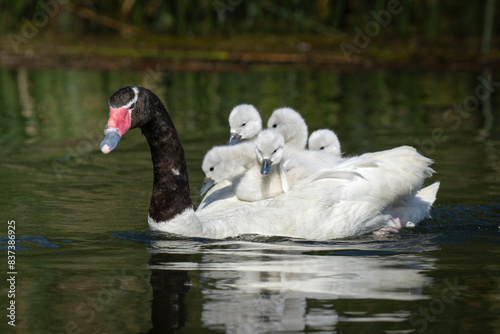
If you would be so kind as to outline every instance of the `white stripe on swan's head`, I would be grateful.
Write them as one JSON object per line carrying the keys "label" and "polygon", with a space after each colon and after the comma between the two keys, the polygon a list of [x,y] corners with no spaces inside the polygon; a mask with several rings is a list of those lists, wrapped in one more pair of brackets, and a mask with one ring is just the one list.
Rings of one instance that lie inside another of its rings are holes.
{"label": "white stripe on swan's head", "polygon": [[132,106],[136,103],[138,99],[139,91],[138,87],[134,86],[131,86],[133,87],[129,87],[134,91],[134,97],[125,105],[118,108],[113,108],[109,102],[108,103],[109,108],[112,109],[116,109],[125,108],[129,109],[129,113],[130,112],[135,108],[129,108]]}

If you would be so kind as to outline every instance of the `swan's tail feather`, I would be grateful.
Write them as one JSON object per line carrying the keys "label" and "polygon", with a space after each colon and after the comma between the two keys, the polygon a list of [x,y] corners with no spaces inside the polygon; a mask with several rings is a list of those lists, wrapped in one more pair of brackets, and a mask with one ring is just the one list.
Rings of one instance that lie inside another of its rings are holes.
{"label": "swan's tail feather", "polygon": [[384,213],[389,214],[393,217],[400,218],[402,225],[406,227],[411,225],[413,226],[424,219],[430,217],[429,212],[436,198],[437,193],[441,182],[436,182],[399,201],[394,205],[384,211]]}
{"label": "swan's tail feather", "polygon": [[417,192],[416,197],[420,198],[423,202],[429,203],[429,206],[433,206],[432,205],[436,199],[437,193],[439,189],[440,185],[439,181],[434,183],[433,184],[422,189]]}
{"label": "swan's tail feather", "polygon": [[375,168],[358,169],[359,173],[363,175],[368,181],[366,185],[360,184],[358,189],[353,189],[351,196],[360,195],[366,200],[374,201],[380,205],[390,206],[394,203],[401,199],[416,193],[422,186],[424,179],[432,175],[434,171],[430,166],[433,162],[432,160],[423,156],[417,152],[415,148],[407,146],[404,146],[393,149],[379,152],[365,154],[359,157],[373,159],[379,167]]}

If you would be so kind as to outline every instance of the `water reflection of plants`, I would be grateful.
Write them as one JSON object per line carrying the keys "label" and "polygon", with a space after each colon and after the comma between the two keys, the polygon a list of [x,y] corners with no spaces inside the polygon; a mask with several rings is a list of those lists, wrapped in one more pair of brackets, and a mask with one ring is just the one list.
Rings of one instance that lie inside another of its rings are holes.
{"label": "water reflection of plants", "polygon": [[[240,103],[252,103],[258,108],[265,120],[276,107],[289,106],[301,111],[311,130],[323,127],[335,128],[342,139],[359,143],[371,134],[395,129],[400,132],[422,133],[447,124],[439,105],[446,110],[473,93],[477,85],[476,73],[431,73],[419,74],[410,72],[390,73],[383,71],[345,73],[343,72],[289,71],[234,73],[220,72],[212,73],[178,72],[154,75],[155,93],[164,98],[180,133],[221,134],[227,132],[227,117],[231,108]],[[33,71],[0,69],[1,140],[5,142],[30,142],[40,140],[59,140],[71,138],[86,138],[86,133],[100,127],[109,92],[126,85],[142,85],[152,74],[148,72],[94,72],[71,70],[43,70]],[[481,120],[481,109],[476,109],[464,120],[458,131],[476,129]],[[493,105],[498,98],[494,93],[490,100]]]}

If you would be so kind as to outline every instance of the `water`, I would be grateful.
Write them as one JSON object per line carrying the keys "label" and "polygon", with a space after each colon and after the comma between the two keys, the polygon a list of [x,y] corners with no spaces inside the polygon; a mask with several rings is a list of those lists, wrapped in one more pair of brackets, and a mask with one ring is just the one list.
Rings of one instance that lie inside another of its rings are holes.
{"label": "water", "polygon": [[[0,288],[2,316],[1,333],[167,333],[175,330],[180,333],[302,333],[307,332],[330,333],[454,333],[477,332],[500,333],[500,140],[497,84],[490,100],[482,98],[478,76],[500,81],[500,73],[452,72],[319,72],[268,67],[240,73],[164,73],[161,81],[146,80],[148,73],[63,70],[0,70],[0,104],[1,208],[4,231],[0,232],[4,275],[7,279],[7,222],[16,221],[15,298],[8,297],[9,286],[4,278]],[[199,203],[198,191],[203,177],[200,167],[203,154],[212,146],[228,141],[227,117],[231,108],[238,103],[254,103],[266,121],[274,108],[286,105],[300,110],[312,130],[329,126],[338,132],[344,154],[351,155],[403,145],[415,145],[420,152],[434,159],[437,173],[429,182],[442,181],[432,217],[416,228],[385,237],[367,236],[323,242],[276,237],[248,236],[226,240],[172,238],[149,232],[146,220],[152,181],[152,170],[147,145],[139,131],[129,131],[113,153],[105,156],[98,149],[107,115],[107,99],[119,87],[147,82],[168,106],[186,151],[193,201]],[[16,327],[9,326],[6,309],[12,299],[16,302]]]}

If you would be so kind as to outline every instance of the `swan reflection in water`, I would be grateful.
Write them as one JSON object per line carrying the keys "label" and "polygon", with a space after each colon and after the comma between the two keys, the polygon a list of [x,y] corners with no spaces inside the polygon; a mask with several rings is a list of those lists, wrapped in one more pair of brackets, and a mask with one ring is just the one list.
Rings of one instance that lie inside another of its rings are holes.
{"label": "swan reflection in water", "polygon": [[[199,308],[202,326],[214,330],[247,333],[289,331],[300,331],[306,328],[312,329],[333,330],[339,321],[361,321],[363,313],[335,309],[330,305],[337,299],[364,299],[409,301],[427,298],[422,292],[423,287],[431,283],[431,279],[424,272],[433,268],[434,260],[421,252],[435,248],[431,244],[416,237],[403,240],[397,235],[398,240],[376,240],[372,238],[340,241],[329,243],[284,242],[270,243],[231,240],[225,241],[155,240],[149,248],[151,255],[149,266],[153,291],[152,317],[154,332],[171,328],[181,328],[185,326],[186,312],[190,313],[193,308]],[[408,319],[410,313],[398,309],[396,313],[369,315],[371,321],[403,321]],[[186,305],[184,298],[192,285],[201,291],[196,300],[203,305]],[[323,301],[315,307],[308,305],[308,300]]]}

